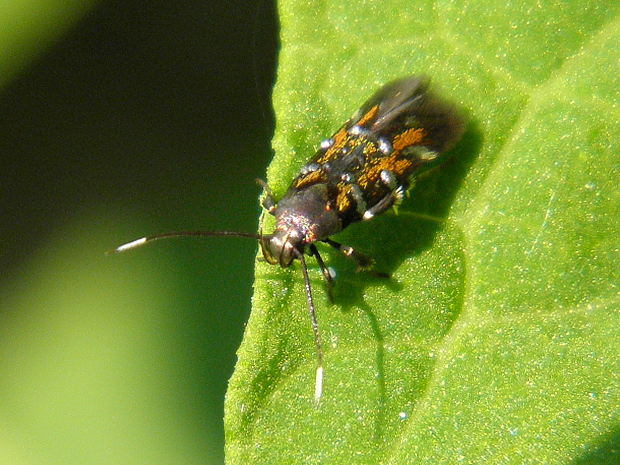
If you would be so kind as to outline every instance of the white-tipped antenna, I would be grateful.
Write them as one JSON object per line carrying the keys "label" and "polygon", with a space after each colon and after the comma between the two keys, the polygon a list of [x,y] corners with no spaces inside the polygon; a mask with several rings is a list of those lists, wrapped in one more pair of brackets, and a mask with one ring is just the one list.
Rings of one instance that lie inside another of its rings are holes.
{"label": "white-tipped antenna", "polygon": [[133,248],[138,247],[144,244],[148,241],[148,237],[143,237],[122,245],[118,247],[109,253],[119,253],[127,250]]}
{"label": "white-tipped antenna", "polygon": [[318,405],[322,396],[323,384],[323,354],[320,334],[315,311],[311,288],[305,259],[302,252],[297,252],[296,256],[300,261],[307,301],[311,322],[312,329],[314,334],[317,359],[317,366],[315,380],[315,395],[314,399],[315,405]]}
{"label": "white-tipped antenna", "polygon": [[323,382],[323,368],[322,366],[318,366],[316,370],[315,385],[315,396],[314,400],[317,407],[319,403],[322,396]]}
{"label": "white-tipped antenna", "polygon": [[[316,346],[317,364],[315,379],[315,390],[314,401],[316,406],[318,406],[322,397],[323,387],[323,354],[320,334],[316,317],[312,293],[305,259],[302,252],[296,250],[296,257],[300,260],[309,313]],[[225,236],[242,237],[254,239],[259,241],[263,248],[264,240],[272,237],[271,235],[267,235],[252,233],[233,231],[181,231],[166,233],[143,237],[121,245],[107,254],[121,253],[131,249],[139,247],[153,241],[169,238],[190,237],[202,237]]]}
{"label": "white-tipped antenna", "polygon": [[224,236],[243,237],[260,240],[261,236],[259,234],[235,231],[181,231],[177,232],[172,232],[143,237],[124,244],[107,253],[109,254],[120,253],[143,245],[150,242],[167,238],[192,237],[203,237]]}

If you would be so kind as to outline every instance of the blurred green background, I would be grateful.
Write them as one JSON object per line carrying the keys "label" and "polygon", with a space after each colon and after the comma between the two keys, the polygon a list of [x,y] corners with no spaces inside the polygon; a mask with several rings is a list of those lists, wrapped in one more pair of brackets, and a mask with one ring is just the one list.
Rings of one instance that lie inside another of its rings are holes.
{"label": "blurred green background", "polygon": [[275,71],[277,40],[275,5],[268,1],[87,1],[3,2],[0,10],[0,118],[2,262],[0,278],[0,464],[199,464],[223,462],[223,400],[249,312],[255,243],[233,238],[171,240],[114,256],[104,256],[105,251],[142,235],[172,230],[207,229],[256,230],[259,210],[255,177],[262,177],[269,159],[273,120],[269,101]]}

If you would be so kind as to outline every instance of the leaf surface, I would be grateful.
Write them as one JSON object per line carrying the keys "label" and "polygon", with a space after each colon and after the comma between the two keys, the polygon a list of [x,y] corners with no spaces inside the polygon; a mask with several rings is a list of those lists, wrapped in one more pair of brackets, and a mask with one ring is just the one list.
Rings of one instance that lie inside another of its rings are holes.
{"label": "leaf surface", "polygon": [[463,1],[301,2],[281,0],[282,47],[274,103],[277,119],[274,160],[268,171],[268,181],[278,198],[323,138],[330,136],[383,82],[410,74],[428,74],[441,96],[456,103],[468,117],[468,130],[449,161],[418,183],[398,211],[346,229],[336,239],[376,258],[378,268],[393,275],[390,281],[356,273],[347,261],[327,251],[326,258],[338,271],[334,306],[328,303],[316,265],[310,270],[325,350],[325,389],[320,407],[313,406],[315,352],[298,263],[288,270],[257,262],[254,307],[229,390],[226,407],[227,460],[229,464],[328,463],[608,463],[619,459],[620,251],[620,125],[619,3],[610,0],[592,3],[537,1],[508,2]]}

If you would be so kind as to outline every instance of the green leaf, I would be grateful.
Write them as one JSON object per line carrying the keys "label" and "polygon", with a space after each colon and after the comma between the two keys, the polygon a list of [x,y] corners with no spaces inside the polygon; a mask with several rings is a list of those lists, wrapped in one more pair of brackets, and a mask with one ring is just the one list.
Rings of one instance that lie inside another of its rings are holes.
{"label": "green leaf", "polygon": [[338,271],[335,306],[328,303],[316,265],[310,270],[325,353],[325,387],[320,406],[313,406],[315,351],[298,264],[287,270],[257,262],[254,306],[226,403],[227,460],[231,464],[336,463],[609,463],[619,460],[620,361],[620,146],[620,59],[620,3],[610,0],[596,2],[370,1],[343,1],[280,2],[282,50],[274,102],[278,123],[274,143],[276,155],[267,178],[277,198],[322,139],[329,136],[382,83],[409,74],[427,74],[443,97],[455,102],[467,115],[469,127],[451,160],[419,182],[399,211],[347,229],[337,239],[377,258],[378,269],[392,273],[390,281],[354,273],[352,265],[328,251],[327,259]]}

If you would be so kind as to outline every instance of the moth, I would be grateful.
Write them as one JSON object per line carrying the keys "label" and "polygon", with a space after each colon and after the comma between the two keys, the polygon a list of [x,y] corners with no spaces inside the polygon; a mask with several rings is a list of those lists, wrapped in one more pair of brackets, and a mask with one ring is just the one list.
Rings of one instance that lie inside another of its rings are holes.
{"label": "moth", "polygon": [[275,229],[271,234],[255,233],[232,231],[182,231],[147,236],[120,246],[112,252],[122,252],[158,239],[187,236],[235,236],[258,240],[265,262],[287,268],[297,259],[300,263],[309,314],[316,347],[317,362],[314,399],[318,404],[323,392],[323,351],[305,255],[315,257],[329,290],[333,278],[316,246],[317,241],[326,243],[354,261],[360,269],[370,269],[372,260],[352,248],[334,241],[331,237],[356,222],[367,221],[400,203],[421,169],[437,161],[440,155],[450,149],[461,139],[465,126],[463,120],[454,107],[444,102],[429,91],[429,79],[418,76],[410,76],[393,81],[383,86],[329,138],[322,141],[316,153],[304,164],[282,197],[278,201],[265,182],[257,180],[264,190],[262,205],[267,213],[275,216]]}

